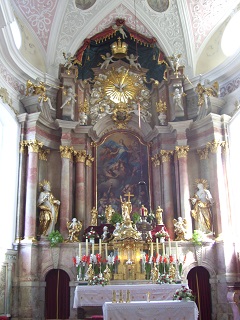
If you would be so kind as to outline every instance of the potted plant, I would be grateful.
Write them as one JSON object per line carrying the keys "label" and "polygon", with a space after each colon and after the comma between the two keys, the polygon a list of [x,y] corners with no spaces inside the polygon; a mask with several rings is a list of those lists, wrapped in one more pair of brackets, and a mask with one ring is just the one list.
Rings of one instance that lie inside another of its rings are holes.
{"label": "potted plant", "polygon": [[135,212],[132,214],[132,220],[133,224],[135,224],[139,222],[141,218],[141,215],[139,213]]}
{"label": "potted plant", "polygon": [[58,243],[62,243],[64,239],[63,238],[63,237],[59,231],[57,229],[56,231],[52,231],[48,236],[48,240],[50,241],[50,246],[53,247],[57,245]]}
{"label": "potted plant", "polygon": [[116,225],[116,223],[122,223],[123,219],[122,215],[120,213],[116,212],[114,212],[111,219],[111,223],[112,225]]}

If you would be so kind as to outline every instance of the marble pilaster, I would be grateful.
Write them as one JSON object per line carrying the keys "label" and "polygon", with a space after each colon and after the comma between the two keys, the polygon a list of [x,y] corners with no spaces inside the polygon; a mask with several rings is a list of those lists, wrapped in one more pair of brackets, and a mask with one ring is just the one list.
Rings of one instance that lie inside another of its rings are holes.
{"label": "marble pilaster", "polygon": [[187,238],[191,237],[192,227],[191,209],[189,199],[190,199],[189,186],[188,172],[187,163],[187,154],[189,150],[189,146],[176,146],[175,150],[177,154],[179,171],[179,178],[180,196],[180,200],[181,216],[187,220],[188,227]]}
{"label": "marble pilaster", "polygon": [[161,164],[160,160],[160,156],[158,153],[151,158],[152,162],[152,177],[153,193],[154,197],[153,198],[154,204],[153,202],[154,208],[155,210],[159,205],[162,206],[162,202],[161,185],[161,169],[160,164]]}
{"label": "marble pilaster", "polygon": [[174,215],[173,194],[172,186],[171,181],[171,156],[173,155],[173,151],[165,150],[161,150],[160,153],[162,157],[163,175],[163,189],[164,207],[163,205],[164,210],[163,212],[164,218],[164,222],[166,226],[169,233],[171,239],[174,239],[174,228],[173,223]]}
{"label": "marble pilaster", "polygon": [[61,195],[60,218],[60,231],[65,238],[68,234],[67,226],[66,225],[67,221],[71,220],[72,218],[72,182],[73,156],[74,150],[72,147],[66,146],[60,146],[60,151],[62,160],[61,179]]}
{"label": "marble pilaster", "polygon": [[86,158],[86,194],[90,195],[87,197],[86,198],[86,203],[85,222],[85,228],[90,225],[91,219],[91,215],[90,213],[93,206],[93,198],[92,194],[93,186],[93,181],[92,176],[93,174],[92,169],[93,171],[92,164],[94,160],[94,158],[90,155],[92,154],[88,154]]}
{"label": "marble pilaster", "polygon": [[38,153],[43,144],[35,140],[27,142],[28,148],[28,164],[27,173],[26,196],[25,220],[24,240],[29,241],[34,241],[36,238],[36,221],[37,203],[37,199],[38,167]]}

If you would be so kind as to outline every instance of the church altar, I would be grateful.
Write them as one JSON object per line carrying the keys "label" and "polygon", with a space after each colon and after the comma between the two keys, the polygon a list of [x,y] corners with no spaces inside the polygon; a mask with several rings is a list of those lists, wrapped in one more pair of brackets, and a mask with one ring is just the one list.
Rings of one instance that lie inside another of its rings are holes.
{"label": "church altar", "polygon": [[117,303],[105,302],[103,306],[103,314],[104,320],[120,320],[124,319],[139,320],[151,319],[166,320],[198,320],[198,309],[195,302],[191,301],[187,302],[177,301],[149,301],[151,302],[135,301],[137,302],[123,303]]}
{"label": "church altar", "polygon": [[102,306],[106,302],[111,302],[113,297],[113,292],[115,289],[117,297],[121,289],[122,290],[123,296],[123,300],[126,301],[126,291],[129,290],[130,292],[130,301],[146,301],[147,298],[146,295],[149,291],[151,301],[172,300],[174,294],[176,290],[181,288],[181,284],[161,284],[163,285],[155,284],[116,284],[118,285],[96,286],[80,286],[80,285],[75,288],[73,309],[84,306]]}

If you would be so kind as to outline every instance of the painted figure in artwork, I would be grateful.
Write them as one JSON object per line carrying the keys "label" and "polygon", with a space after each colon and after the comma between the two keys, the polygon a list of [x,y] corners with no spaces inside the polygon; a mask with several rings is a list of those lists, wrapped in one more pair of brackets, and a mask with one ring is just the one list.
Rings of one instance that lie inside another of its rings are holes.
{"label": "painted figure in artwork", "polygon": [[40,214],[39,217],[40,224],[39,231],[40,235],[48,236],[51,232],[55,230],[55,225],[57,221],[58,217],[58,213],[60,204],[60,201],[56,199],[55,198],[51,192],[51,186],[49,181],[45,180],[40,184],[40,194],[38,200],[38,206],[40,210]]}

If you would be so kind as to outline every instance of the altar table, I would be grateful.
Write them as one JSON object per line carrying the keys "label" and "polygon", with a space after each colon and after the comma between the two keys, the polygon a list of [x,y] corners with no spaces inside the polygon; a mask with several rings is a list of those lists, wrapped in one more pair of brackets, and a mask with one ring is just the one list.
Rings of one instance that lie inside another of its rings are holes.
{"label": "altar table", "polygon": [[191,301],[187,302],[179,301],[153,301],[149,302],[135,301],[137,302],[123,303],[117,303],[105,302],[103,306],[103,314],[104,320],[144,320],[148,319],[155,320],[198,320],[198,309],[195,302]]}
{"label": "altar table", "polygon": [[153,301],[168,300],[172,300],[174,294],[176,290],[181,288],[181,284],[136,284],[132,285],[126,284],[126,285],[119,284],[115,285],[107,285],[103,287],[99,285],[91,286],[78,286],[75,288],[73,308],[77,308],[85,306],[102,306],[106,302],[112,302],[112,293],[114,289],[118,297],[118,292],[122,289],[124,302],[126,299],[126,291],[130,289],[130,295],[131,301],[146,301],[146,293],[150,291],[150,300]]}

